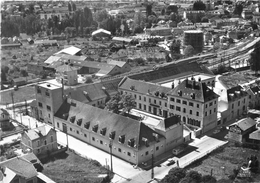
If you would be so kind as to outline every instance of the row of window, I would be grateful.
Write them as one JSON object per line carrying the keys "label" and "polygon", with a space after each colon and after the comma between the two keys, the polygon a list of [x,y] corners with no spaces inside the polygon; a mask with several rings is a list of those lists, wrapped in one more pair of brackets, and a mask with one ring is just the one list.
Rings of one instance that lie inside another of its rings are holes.
{"label": "row of window", "polygon": [[[180,99],[176,99],[176,103],[182,104],[181,103],[184,105],[188,105],[192,107],[194,106],[194,103],[192,102],[188,102],[185,100],[180,101],[182,100]],[[175,98],[171,97],[170,100],[170,101],[175,102]],[[210,106],[208,107],[213,106],[213,102],[210,102],[209,105]],[[195,105],[198,107],[196,108],[200,108],[200,104]],[[208,104],[205,104],[205,108],[207,108],[208,106]],[[214,102],[215,106],[216,104],[216,99]]]}
{"label": "row of window", "polygon": [[[43,108],[43,104],[40,102],[38,102],[38,106],[42,108]],[[48,105],[46,105],[47,110],[51,111],[51,107]]]}
{"label": "row of window", "polygon": [[[40,147],[41,146],[40,141],[39,139],[37,142],[37,147]],[[51,136],[50,140],[51,138],[50,142],[52,143],[54,140],[53,141],[53,136]],[[44,145],[47,145],[47,139],[44,140]],[[30,141],[28,142],[30,143]],[[30,145],[31,144],[29,144],[29,145]]]}
{"label": "row of window", "polygon": [[[45,91],[45,96],[50,97],[50,93],[47,91]],[[37,92],[39,94],[43,93],[42,92],[38,87]]]}
{"label": "row of window", "polygon": [[[181,111],[184,113],[186,113],[187,112],[185,107],[184,109],[183,107],[183,110],[181,110],[181,107],[177,106],[176,107],[176,111],[182,112]],[[174,111],[175,107],[174,105],[170,105],[170,109],[173,109]],[[189,114],[192,115],[193,115],[193,110],[189,110]],[[196,112],[196,116],[199,116],[200,115],[199,112]]]}
{"label": "row of window", "polygon": [[[240,101],[238,101],[237,104],[237,106],[240,106]],[[234,109],[234,102],[232,105],[232,109]],[[243,104],[245,104],[245,100],[246,100],[244,97]]]}

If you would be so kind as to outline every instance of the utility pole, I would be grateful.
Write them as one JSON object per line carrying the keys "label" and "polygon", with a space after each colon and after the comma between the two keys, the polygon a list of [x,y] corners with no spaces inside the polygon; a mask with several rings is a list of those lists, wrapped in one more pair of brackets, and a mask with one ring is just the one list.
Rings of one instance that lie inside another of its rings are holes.
{"label": "utility pole", "polygon": [[14,118],[15,120],[15,114],[14,101],[14,93],[12,92],[10,93],[12,100],[13,108],[13,112]]}
{"label": "utility pole", "polygon": [[110,152],[110,156],[111,168],[111,172],[113,172],[113,168],[112,159],[112,142],[111,140],[109,144]]}
{"label": "utility pole", "polygon": [[27,102],[27,100],[25,100],[25,114],[28,115]]}
{"label": "utility pole", "polygon": [[151,175],[151,179],[154,179],[154,157],[152,153],[152,166]]}

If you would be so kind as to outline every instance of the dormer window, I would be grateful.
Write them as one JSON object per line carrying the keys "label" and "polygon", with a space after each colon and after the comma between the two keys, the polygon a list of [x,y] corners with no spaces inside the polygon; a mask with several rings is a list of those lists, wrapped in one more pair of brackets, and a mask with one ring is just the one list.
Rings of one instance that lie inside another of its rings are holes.
{"label": "dormer window", "polygon": [[132,85],[130,88],[130,90],[135,90],[135,86]]}
{"label": "dormer window", "polygon": [[82,118],[81,118],[77,120],[77,125],[80,126],[81,126],[82,122]]}
{"label": "dormer window", "polygon": [[121,135],[120,137],[119,135],[119,142],[123,144],[125,141],[125,135]]}
{"label": "dormer window", "polygon": [[182,91],[180,90],[178,90],[178,95],[181,96],[182,96]]}
{"label": "dormer window", "polygon": [[114,131],[110,133],[109,136],[110,139],[114,140],[115,136],[115,131]]}
{"label": "dormer window", "polygon": [[74,122],[76,118],[76,116],[72,116],[71,118],[70,116],[70,122],[73,123],[74,123]]}
{"label": "dormer window", "polygon": [[195,93],[191,93],[191,99],[195,99]]}
{"label": "dormer window", "polygon": [[69,115],[68,113],[64,113],[62,116],[64,120],[67,120]]}
{"label": "dormer window", "polygon": [[146,147],[148,147],[149,146],[148,139],[144,137],[142,139],[143,143],[144,142]]}
{"label": "dormer window", "polygon": [[159,135],[155,133],[153,133],[154,138],[156,142],[159,142]]}
{"label": "dormer window", "polygon": [[133,147],[135,146],[135,139],[133,138],[131,139],[129,139],[128,142],[128,146]]}
{"label": "dormer window", "polygon": [[104,128],[100,130],[100,134],[104,136],[105,136],[106,132],[106,128]]}
{"label": "dormer window", "polygon": [[88,122],[84,124],[84,128],[89,129],[90,126],[90,122]]}
{"label": "dormer window", "polygon": [[97,132],[98,128],[98,125],[96,125],[92,127],[92,131],[95,132]]}

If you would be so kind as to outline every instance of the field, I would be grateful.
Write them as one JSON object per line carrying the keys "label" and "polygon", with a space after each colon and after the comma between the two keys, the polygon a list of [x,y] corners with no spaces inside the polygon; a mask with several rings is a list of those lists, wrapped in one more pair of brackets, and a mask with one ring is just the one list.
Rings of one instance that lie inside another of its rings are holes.
{"label": "field", "polygon": [[0,94],[0,104],[6,105],[4,104],[10,104],[12,103],[12,99],[10,93],[11,95],[11,91],[13,91],[14,97],[14,103],[20,102],[24,102],[26,99],[27,101],[30,100],[35,99],[35,91],[34,86],[25,86],[27,87],[22,87],[15,91],[13,89],[4,91],[3,90]]}
{"label": "field", "polygon": [[[232,170],[239,168],[245,163],[247,163],[247,158],[251,156],[251,155],[255,155],[259,158],[257,159],[260,160],[260,154],[259,150],[249,149],[250,148],[236,147],[233,143],[229,143],[226,145],[218,149],[202,159],[195,162],[186,169],[190,170],[194,170],[199,172],[204,175],[210,175],[212,170],[212,174],[217,180],[224,179],[229,179],[230,176],[234,174]],[[260,182],[260,172],[257,173],[259,174],[252,174],[252,179],[251,181],[245,180],[240,180],[238,179],[234,182],[239,182],[243,183],[248,182]]]}
{"label": "field", "polygon": [[83,158],[73,152],[68,151],[56,157],[55,157],[50,161],[46,163],[42,162],[44,163],[44,169],[42,173],[44,174],[56,182],[63,183],[70,183],[74,182],[81,183],[100,183],[102,180],[102,178],[98,178],[99,175],[105,175],[108,173],[107,169],[106,169],[100,165],[98,161]]}

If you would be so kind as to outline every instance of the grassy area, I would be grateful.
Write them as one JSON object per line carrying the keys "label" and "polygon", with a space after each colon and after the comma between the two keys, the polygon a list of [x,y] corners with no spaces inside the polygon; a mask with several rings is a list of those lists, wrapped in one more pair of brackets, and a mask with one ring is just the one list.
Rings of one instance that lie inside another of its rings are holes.
{"label": "grassy area", "polygon": [[[252,155],[256,155],[260,160],[260,155],[259,150],[249,149],[250,148],[237,147],[232,143],[230,143],[216,150],[209,155],[195,162],[186,169],[190,170],[194,170],[197,171],[203,175],[210,175],[212,170],[213,176],[217,178],[217,180],[222,179],[229,179],[230,176],[234,174],[233,171],[234,169],[239,168],[245,163],[247,163],[247,158],[251,156]],[[260,182],[260,172],[257,174],[252,174],[252,182]],[[247,180],[240,180],[238,181],[242,183],[248,182]]]}
{"label": "grassy area", "polygon": [[67,152],[62,154],[55,157],[50,161],[44,164],[44,168],[43,173],[44,174],[49,177],[56,182],[71,183],[71,182],[84,183],[98,183],[102,182],[102,178],[98,178],[99,175],[103,175],[108,173],[107,169],[101,166],[99,162],[80,157],[80,156],[72,152],[67,151]]}
{"label": "grassy area", "polygon": [[11,92],[15,93],[14,94],[14,103],[26,101],[25,100],[30,100],[35,99],[35,91],[34,86],[26,86],[28,87],[23,87],[18,89],[17,91],[11,90],[4,91],[0,93],[0,98],[1,96],[0,103],[1,104],[10,104],[12,103]]}

